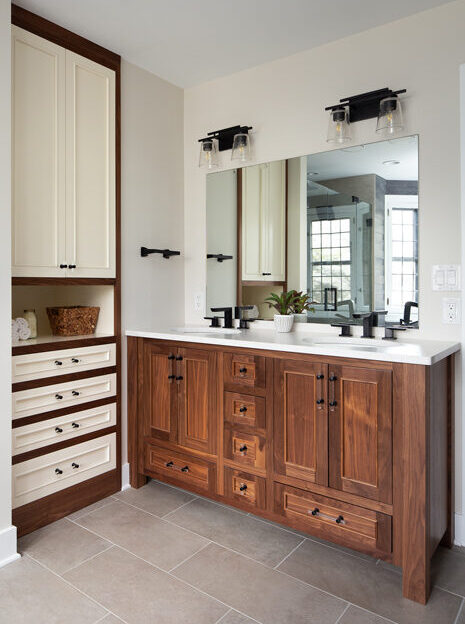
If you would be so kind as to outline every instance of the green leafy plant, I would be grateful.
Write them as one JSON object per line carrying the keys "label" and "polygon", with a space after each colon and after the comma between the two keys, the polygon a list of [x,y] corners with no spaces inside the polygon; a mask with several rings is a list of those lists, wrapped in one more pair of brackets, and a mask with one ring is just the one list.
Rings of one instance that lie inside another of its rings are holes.
{"label": "green leafy plant", "polygon": [[314,302],[310,300],[310,296],[302,291],[296,291],[294,290],[290,293],[293,293],[294,298],[292,306],[292,313],[299,314],[303,313],[307,311],[313,312],[316,310],[311,306]]}
{"label": "green leafy plant", "polygon": [[295,302],[295,291],[287,291],[280,294],[275,293],[271,293],[265,300],[268,304],[270,308],[274,308],[278,314],[283,315],[289,315],[293,313],[294,306]]}

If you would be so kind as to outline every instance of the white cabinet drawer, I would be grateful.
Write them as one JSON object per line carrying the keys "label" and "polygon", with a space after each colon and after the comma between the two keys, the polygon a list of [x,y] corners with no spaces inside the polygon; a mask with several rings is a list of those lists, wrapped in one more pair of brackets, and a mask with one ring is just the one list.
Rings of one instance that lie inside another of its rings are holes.
{"label": "white cabinet drawer", "polygon": [[12,454],[16,455],[63,441],[76,438],[83,435],[116,425],[116,404],[114,403],[51,419],[12,429]]}
{"label": "white cabinet drawer", "polygon": [[12,466],[13,490],[13,509],[104,473],[116,468],[116,433],[98,438],[57,451]]}
{"label": "white cabinet drawer", "polygon": [[41,413],[109,397],[116,395],[116,373],[84,379],[19,391],[13,393],[13,404],[12,415],[13,419],[26,417]]}
{"label": "white cabinet drawer", "polygon": [[12,382],[16,383],[60,375],[75,372],[81,372],[116,365],[116,344],[109,344],[44,352],[13,356],[12,361]]}

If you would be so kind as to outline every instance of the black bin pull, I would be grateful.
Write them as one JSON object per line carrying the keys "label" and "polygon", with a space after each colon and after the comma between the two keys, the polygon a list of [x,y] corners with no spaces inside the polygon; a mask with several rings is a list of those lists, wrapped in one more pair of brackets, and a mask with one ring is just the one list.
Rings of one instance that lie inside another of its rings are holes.
{"label": "black bin pull", "polygon": [[241,484],[239,489],[241,492],[245,492],[247,489],[247,485],[243,483],[244,484]]}

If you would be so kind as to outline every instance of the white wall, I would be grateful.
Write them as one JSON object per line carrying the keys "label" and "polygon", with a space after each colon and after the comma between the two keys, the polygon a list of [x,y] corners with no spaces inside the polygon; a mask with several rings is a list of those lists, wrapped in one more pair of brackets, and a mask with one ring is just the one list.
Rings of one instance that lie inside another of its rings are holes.
{"label": "white wall", "polygon": [[0,213],[0,294],[0,419],[0,566],[16,556],[16,531],[11,525],[11,343],[10,339],[11,299],[10,204],[11,154],[10,125],[10,22],[11,6],[9,0],[0,0],[0,83],[2,87],[2,95],[0,99],[0,204],[1,208]]}
{"label": "white wall", "polygon": [[[198,139],[210,131],[238,124],[254,126],[255,161],[263,162],[329,150],[326,142],[327,116],[324,107],[336,103],[342,97],[387,86],[393,89],[408,88],[404,101],[405,135],[419,133],[420,195],[421,215],[419,233],[421,327],[417,336],[461,340],[461,326],[441,324],[441,293],[432,292],[430,275],[433,263],[461,263],[459,147],[459,65],[465,61],[465,38],[462,30],[465,19],[465,0],[460,0],[339,41],[192,88],[185,92],[185,180],[186,322],[195,322],[199,318],[193,307],[194,293],[205,291],[205,175],[198,167]],[[353,144],[376,141],[375,119],[353,124]],[[456,437],[457,510],[461,511],[461,411],[457,408]],[[230,153],[220,153],[225,168],[231,168]],[[457,389],[457,407],[460,407],[460,383]]]}
{"label": "white wall", "polygon": [[[144,329],[162,326],[182,325],[184,320],[184,243],[183,220],[183,90],[123,60],[121,83],[122,162],[122,331],[129,329]],[[126,341],[123,337],[123,408],[122,439],[123,465],[127,460],[126,381]],[[181,256],[167,260],[158,255],[140,258],[140,246],[181,250]]]}

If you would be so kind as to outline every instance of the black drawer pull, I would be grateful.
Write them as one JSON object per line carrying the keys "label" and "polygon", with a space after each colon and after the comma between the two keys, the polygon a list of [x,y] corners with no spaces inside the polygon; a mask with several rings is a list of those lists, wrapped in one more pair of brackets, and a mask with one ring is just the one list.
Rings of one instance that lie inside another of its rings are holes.
{"label": "black drawer pull", "polygon": [[187,465],[181,468],[181,472],[184,472],[185,473],[189,471],[189,467]]}
{"label": "black drawer pull", "polygon": [[169,376],[168,374],[168,378],[171,382],[171,380],[175,379],[175,375],[174,374],[170,374]]}
{"label": "black drawer pull", "polygon": [[244,444],[240,446],[239,451],[245,453],[248,449],[247,445]]}
{"label": "black drawer pull", "polygon": [[317,380],[321,380],[324,379],[324,374],[317,374],[316,378]]}
{"label": "black drawer pull", "polygon": [[59,394],[55,394],[55,398],[58,400],[64,399],[63,398],[63,396]]}
{"label": "black drawer pull", "polygon": [[241,367],[239,370],[240,373],[243,374],[247,373],[247,368],[245,367]]}
{"label": "black drawer pull", "polygon": [[72,423],[72,428],[76,429],[80,427],[80,424],[75,422]]}
{"label": "black drawer pull", "polygon": [[246,491],[247,489],[247,485],[245,484],[241,484],[239,490],[242,491]]}
{"label": "black drawer pull", "polygon": [[79,464],[78,464],[74,462],[71,465],[73,469],[78,469],[80,467]]}
{"label": "black drawer pull", "polygon": [[71,362],[75,364],[79,363],[81,361],[77,358],[73,358],[75,357],[71,358]]}
{"label": "black drawer pull", "polygon": [[59,267],[61,269],[67,268],[69,266],[66,264],[60,264]]}
{"label": "black drawer pull", "polygon": [[266,272],[262,272],[262,275],[265,276],[271,276],[271,273]]}
{"label": "black drawer pull", "polygon": [[176,376],[176,381],[180,381],[183,380],[183,376]]}
{"label": "black drawer pull", "polygon": [[329,378],[329,381],[332,382],[336,381],[337,380],[337,376],[333,375],[332,374]]}
{"label": "black drawer pull", "polygon": [[311,512],[312,516],[316,516],[319,512],[319,508],[315,507]]}
{"label": "black drawer pull", "polygon": [[166,463],[165,466],[168,467],[173,467],[174,465],[173,461],[170,461]]}
{"label": "black drawer pull", "polygon": [[169,356],[168,354],[168,360],[173,360],[175,359],[175,355],[174,354],[170,354]]}
{"label": "black drawer pull", "polygon": [[183,360],[183,356],[181,355],[176,356],[176,361],[181,361]]}
{"label": "black drawer pull", "polygon": [[317,398],[316,403],[317,405],[321,405],[324,404],[324,399],[322,398],[318,399]]}
{"label": "black drawer pull", "polygon": [[57,426],[56,428],[55,426],[55,432],[58,434],[63,432],[63,429]]}
{"label": "black drawer pull", "polygon": [[335,400],[333,400],[329,402],[329,404],[332,408],[333,407],[337,406],[337,401]]}
{"label": "black drawer pull", "polygon": [[69,264],[68,267],[70,269],[75,269],[76,267],[76,265],[74,264]]}
{"label": "black drawer pull", "polygon": [[344,520],[343,516],[341,515],[339,515],[335,520],[335,521],[337,524],[341,524]]}
{"label": "black drawer pull", "polygon": [[80,392],[75,390],[73,390],[72,393],[73,396],[79,396],[80,394]]}
{"label": "black drawer pull", "polygon": [[247,407],[245,406],[241,406],[239,410],[240,413],[244,413],[247,412]]}
{"label": "black drawer pull", "polygon": [[55,365],[60,366],[62,366],[63,362],[58,360],[56,360],[55,363]]}
{"label": "black drawer pull", "polygon": [[60,475],[63,474],[63,470],[59,469],[60,468],[55,468],[55,473],[56,475]]}

